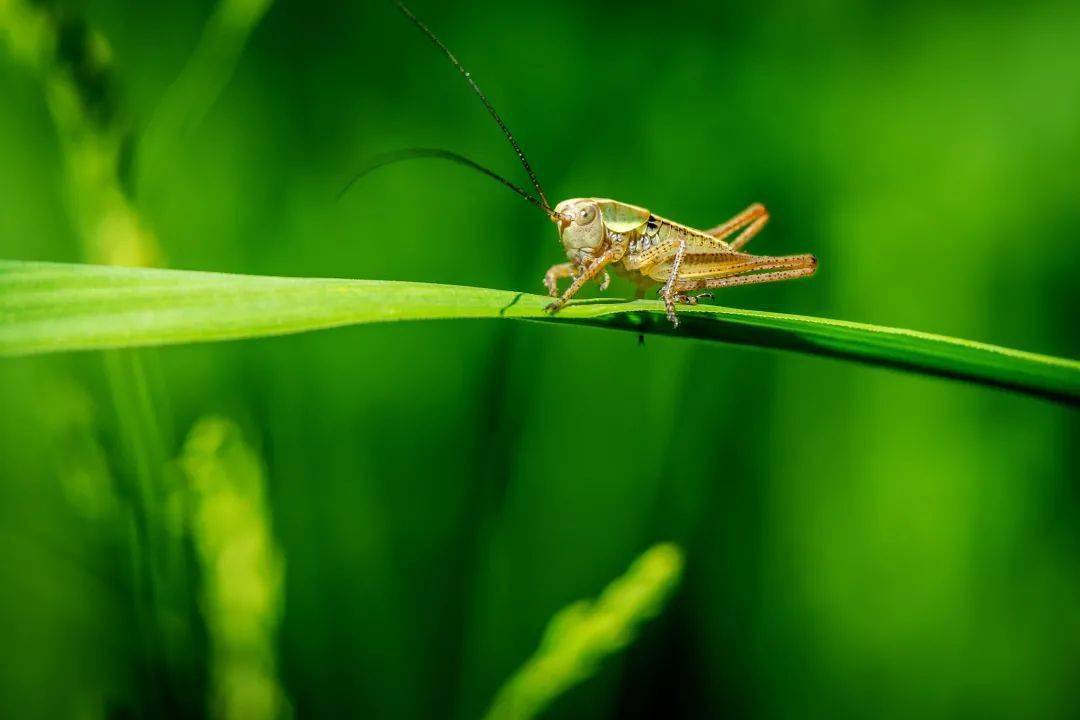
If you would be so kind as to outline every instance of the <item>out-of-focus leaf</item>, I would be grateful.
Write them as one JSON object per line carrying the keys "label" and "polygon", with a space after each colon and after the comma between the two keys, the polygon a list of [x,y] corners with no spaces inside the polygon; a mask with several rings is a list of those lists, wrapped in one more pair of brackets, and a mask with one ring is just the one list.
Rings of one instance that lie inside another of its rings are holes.
{"label": "out-of-focus leaf", "polygon": [[612,582],[594,602],[580,601],[566,607],[556,614],[549,623],[539,648],[500,690],[487,715],[488,720],[523,720],[536,716],[557,697],[594,674],[603,659],[621,650],[632,641],[640,625],[657,614],[680,580],[683,564],[683,553],[677,546],[665,543],[654,546],[639,557],[624,575]]}

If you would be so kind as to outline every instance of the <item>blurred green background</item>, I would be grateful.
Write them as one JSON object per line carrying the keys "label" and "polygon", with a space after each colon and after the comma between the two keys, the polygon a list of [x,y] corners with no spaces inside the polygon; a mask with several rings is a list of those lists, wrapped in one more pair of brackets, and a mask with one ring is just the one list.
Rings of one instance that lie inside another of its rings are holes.
{"label": "blurred green background", "polygon": [[[552,705],[548,717],[1077,717],[1080,712],[1080,424],[1075,410],[1002,392],[839,362],[574,327],[481,321],[367,326],[266,340],[0,361],[0,717],[477,717],[535,647],[550,616],[573,600],[594,596],[654,542],[674,541],[687,553],[682,583],[667,607],[627,650]],[[774,218],[749,250],[769,254],[815,252],[822,265],[812,281],[724,290],[719,303],[914,328],[1074,358],[1079,355],[1080,3],[1051,3],[526,3],[413,1],[412,7],[464,61],[517,135],[551,197],[613,196],[692,226],[713,226],[757,200]],[[367,156],[407,146],[455,149],[524,183],[511,151],[454,69],[386,2],[225,2],[232,15],[208,1],[0,2],[0,17],[81,18],[108,43],[105,126],[124,128],[119,158],[124,196],[160,249],[153,262],[177,268],[266,274],[420,280],[540,292],[542,271],[562,257],[551,223],[491,181],[443,163],[405,163],[368,177],[339,204],[333,196]],[[19,61],[13,27],[0,54],[0,257],[100,262],[87,247],[66,144],[42,69]],[[207,26],[234,32],[234,47],[206,45]]]}

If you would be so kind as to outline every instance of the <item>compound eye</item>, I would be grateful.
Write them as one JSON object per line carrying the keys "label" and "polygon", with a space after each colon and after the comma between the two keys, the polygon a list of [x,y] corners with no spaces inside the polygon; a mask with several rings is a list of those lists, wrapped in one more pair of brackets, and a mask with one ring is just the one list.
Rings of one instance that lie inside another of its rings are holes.
{"label": "compound eye", "polygon": [[596,207],[593,205],[588,205],[577,211],[575,218],[576,222],[581,225],[587,225],[592,223],[596,216]]}

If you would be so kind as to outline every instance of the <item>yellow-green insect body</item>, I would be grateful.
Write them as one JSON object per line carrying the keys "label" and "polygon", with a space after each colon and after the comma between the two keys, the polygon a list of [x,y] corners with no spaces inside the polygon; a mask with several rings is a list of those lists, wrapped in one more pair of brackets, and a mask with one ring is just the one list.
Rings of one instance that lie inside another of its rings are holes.
{"label": "yellow-green insect body", "polygon": [[[816,259],[810,255],[775,257],[750,255],[738,251],[767,223],[768,215],[763,205],[755,204],[729,221],[707,231],[698,230],[655,215],[641,207],[603,198],[576,198],[558,203],[553,214],[569,262],[552,266],[545,275],[544,282],[550,294],[559,298],[548,307],[555,313],[590,280],[602,273],[601,289],[606,289],[609,279],[606,268],[613,264],[638,285],[639,294],[649,285],[664,283],[660,291],[670,321],[678,326],[674,308],[676,303],[696,304],[701,295],[688,295],[693,291],[753,283],[770,282],[812,275],[816,269]],[[560,297],[557,291],[557,280],[572,276],[573,282]]]}

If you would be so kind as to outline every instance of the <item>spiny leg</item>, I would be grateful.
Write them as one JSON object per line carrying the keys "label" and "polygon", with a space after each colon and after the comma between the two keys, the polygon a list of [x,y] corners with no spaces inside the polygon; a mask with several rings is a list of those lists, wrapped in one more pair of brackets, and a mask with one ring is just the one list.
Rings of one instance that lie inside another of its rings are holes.
{"label": "spiny leg", "polygon": [[[555,265],[549,268],[544,277],[543,284],[547,289],[550,296],[554,297],[558,296],[557,280],[568,277],[575,277],[579,268],[573,263],[568,262]],[[606,291],[610,284],[610,274],[605,270],[598,279],[600,293]]]}
{"label": "spiny leg", "polygon": [[[663,283],[658,293],[664,301],[667,318],[676,328],[679,324],[674,306],[676,302],[683,302],[687,299],[677,297],[677,291],[681,285],[684,266],[687,261],[699,258],[724,259],[729,268],[733,262],[739,263],[752,256],[730,252],[722,241],[723,249],[717,248],[715,252],[701,253],[688,251],[688,246],[700,236],[700,231],[685,230],[670,236],[650,250],[648,261],[635,268],[640,278]],[[714,276],[718,273],[712,268],[715,262],[706,266]],[[643,284],[639,281],[639,291]]]}
{"label": "spiny leg", "polygon": [[[716,289],[733,286],[773,282],[811,276],[817,271],[817,260],[812,254],[799,255],[773,258],[769,257],[758,258],[759,262],[742,274],[720,277],[708,278],[708,277],[685,280],[677,284],[675,288],[678,293],[684,295],[690,291],[706,289]],[[752,270],[777,269],[775,272],[753,273]]]}
{"label": "spiny leg", "polygon": [[752,239],[762,229],[769,219],[769,215],[765,214],[755,220],[730,242],[730,250],[737,251]]}
{"label": "spiny leg", "polygon": [[558,295],[558,291],[557,284],[559,279],[573,276],[576,268],[575,264],[567,262],[551,266],[545,274],[543,281],[544,286],[546,287],[550,296],[555,297]]}
{"label": "spiny leg", "polygon": [[563,307],[581,288],[586,283],[592,279],[611,261],[614,251],[610,247],[581,271],[563,294],[554,302],[545,307],[545,310],[553,314]]}
{"label": "spiny leg", "polygon": [[680,239],[673,259],[670,273],[666,283],[661,287],[660,294],[664,301],[667,317],[674,327],[678,328],[678,320],[675,311],[675,297],[674,288],[677,281],[680,268],[684,259],[686,245],[685,241]]}
{"label": "spiny leg", "polygon": [[[741,253],[688,254],[684,260],[676,290],[680,290],[683,286],[700,280],[709,280],[746,275],[767,270],[784,270],[804,267],[814,264],[813,256],[807,254],[790,256],[757,256]],[[670,269],[670,263],[661,267],[665,279]]]}
{"label": "spiny leg", "polygon": [[685,289],[692,290],[706,288],[720,288],[736,286],[789,280],[814,275],[815,268],[809,266],[808,268],[794,269],[790,270],[714,279],[701,281],[696,281],[695,285]]}
{"label": "spiny leg", "polygon": [[730,249],[734,251],[742,247],[760,231],[768,221],[769,217],[767,210],[761,203],[755,203],[728,221],[705,232],[719,240],[724,240],[734,232],[743,229],[741,233],[733,240],[729,242]]}
{"label": "spiny leg", "polygon": [[710,229],[705,231],[708,234],[721,239],[726,237],[740,228],[744,227],[762,216],[768,216],[766,208],[760,203],[754,203],[727,221]]}

